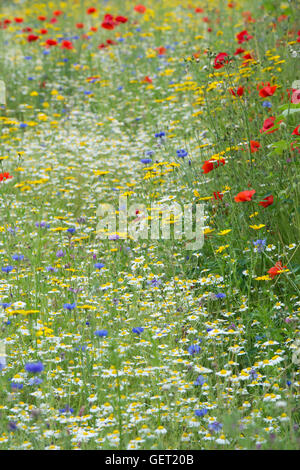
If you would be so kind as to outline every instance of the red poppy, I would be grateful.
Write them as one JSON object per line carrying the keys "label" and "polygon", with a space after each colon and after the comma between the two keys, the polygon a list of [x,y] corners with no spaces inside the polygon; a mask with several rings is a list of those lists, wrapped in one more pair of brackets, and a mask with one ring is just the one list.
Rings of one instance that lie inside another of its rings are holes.
{"label": "red poppy", "polygon": [[273,204],[274,200],[273,195],[269,195],[271,196],[268,196],[258,203],[261,205],[261,206],[265,208]]}
{"label": "red poppy", "polygon": [[53,15],[57,17],[63,14],[63,12],[59,10],[57,10],[53,12]]}
{"label": "red poppy", "polygon": [[31,27],[27,27],[23,29],[22,32],[32,32],[32,28]]}
{"label": "red poppy", "polygon": [[279,129],[277,128],[279,127],[275,127],[274,129],[275,116],[274,118],[273,116],[268,118],[264,121],[262,129],[260,129],[260,133],[265,133],[269,134],[274,132]]}
{"label": "red poppy", "polygon": [[244,53],[245,51],[245,49],[241,48],[237,48],[234,54],[234,55],[238,55]]}
{"label": "red poppy", "polygon": [[251,60],[254,60],[254,57],[249,53],[246,54],[242,57],[245,59],[245,63],[244,61],[243,65],[247,65],[247,62]]}
{"label": "red poppy", "polygon": [[65,41],[62,41],[61,45],[61,49],[73,50],[71,49],[73,49],[73,45],[71,41],[67,40],[63,40]]}
{"label": "red poppy", "polygon": [[156,50],[159,56],[160,55],[164,55],[166,53],[167,49],[165,47],[161,46],[161,47],[156,48]]}
{"label": "red poppy", "polygon": [[91,27],[90,30],[94,32],[97,32],[98,28],[96,27]]}
{"label": "red poppy", "polygon": [[40,32],[40,34],[44,35],[48,33],[48,30],[46,29],[41,29]]}
{"label": "red poppy", "polygon": [[226,59],[228,56],[228,54],[224,52],[223,53],[219,53],[216,57],[214,63],[214,67],[215,69],[219,69],[223,67],[224,65],[228,63],[228,59]]}
{"label": "red poppy", "polygon": [[5,19],[4,22],[5,25],[11,24],[11,20],[7,19]]}
{"label": "red poppy", "polygon": [[273,95],[277,88],[277,86],[276,85],[272,86],[271,87],[269,82],[268,84],[259,90],[259,95],[264,98],[268,97]]}
{"label": "red poppy", "polygon": [[231,89],[229,90],[232,95],[235,96],[242,96],[244,93],[244,87],[241,86],[236,89],[237,90]]}
{"label": "red poppy", "polygon": [[196,9],[195,7],[195,13],[203,13],[204,10],[201,8],[197,7]]}
{"label": "red poppy", "polygon": [[257,152],[258,150],[261,146],[259,142],[250,140],[250,149],[251,153]]}
{"label": "red poppy", "polygon": [[27,41],[29,42],[33,42],[39,39],[39,36],[33,34],[29,34],[27,37]]}
{"label": "red poppy", "polygon": [[221,159],[217,161],[215,160],[211,160],[205,161],[202,167],[204,175],[205,174],[206,174],[213,170],[214,169],[220,166],[220,161],[224,166],[225,164],[225,160],[223,159]]}
{"label": "red poppy", "polygon": [[13,178],[13,176],[8,173],[10,172],[2,172],[4,173],[0,173],[0,182],[4,181],[5,180]]}
{"label": "red poppy", "polygon": [[109,45],[116,45],[117,44],[114,40],[108,39],[107,38],[106,43]]}
{"label": "red poppy", "polygon": [[148,76],[146,76],[142,81],[146,83],[150,83],[151,84],[153,82],[151,78]]}
{"label": "red poppy", "polygon": [[236,35],[236,37],[238,41],[239,44],[243,44],[241,43],[248,41],[254,37],[250,35],[247,30],[244,30],[242,31]]}
{"label": "red poppy", "polygon": [[114,29],[116,23],[115,23],[112,15],[108,14],[107,13],[104,17],[104,19],[101,25],[102,28],[110,30]]}
{"label": "red poppy", "polygon": [[300,129],[300,125],[299,125],[293,130],[292,135],[300,136],[299,129]]}
{"label": "red poppy", "polygon": [[50,23],[53,24],[57,22],[57,18],[55,17],[53,18],[51,18]]}
{"label": "red poppy", "polygon": [[128,18],[123,16],[117,16],[116,18],[115,16],[115,21],[118,23],[126,23],[128,20]]}
{"label": "red poppy", "polygon": [[109,45],[105,44],[101,43],[103,44],[98,45],[98,49],[103,49],[109,47],[107,46]]}
{"label": "red poppy", "polygon": [[57,45],[57,41],[52,39],[47,39],[46,41],[46,45],[49,46],[53,46]]}
{"label": "red poppy", "polygon": [[282,266],[282,265],[281,261],[278,261],[273,267],[269,269],[268,273],[272,279],[275,277],[275,276],[280,274],[282,270],[287,268],[286,266]]}
{"label": "red poppy", "polygon": [[237,194],[234,198],[236,202],[242,202],[251,201],[253,196],[256,192],[255,190],[246,190]]}
{"label": "red poppy", "polygon": [[80,29],[84,28],[84,24],[82,23],[77,23],[76,26],[79,30]]}
{"label": "red poppy", "polygon": [[91,7],[87,9],[87,14],[92,14],[96,12],[97,11],[96,8],[92,7]]}
{"label": "red poppy", "polygon": [[14,18],[14,21],[17,23],[22,23],[24,21],[23,18]]}
{"label": "red poppy", "polygon": [[277,18],[278,23],[279,22],[284,21],[287,17],[288,19],[288,16],[283,14],[281,15]]}
{"label": "red poppy", "polygon": [[38,20],[42,21],[46,21],[46,17],[44,16],[38,16]]}
{"label": "red poppy", "polygon": [[146,11],[146,7],[142,5],[136,5],[134,8],[135,11],[141,14],[144,14]]}

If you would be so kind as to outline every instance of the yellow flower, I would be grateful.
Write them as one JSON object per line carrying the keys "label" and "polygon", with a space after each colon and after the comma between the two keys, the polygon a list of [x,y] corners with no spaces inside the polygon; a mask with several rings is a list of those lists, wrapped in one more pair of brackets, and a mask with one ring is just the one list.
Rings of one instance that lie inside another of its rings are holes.
{"label": "yellow flower", "polygon": [[260,230],[258,229],[262,228],[266,226],[263,224],[259,224],[261,225],[250,225],[249,227],[255,230]]}

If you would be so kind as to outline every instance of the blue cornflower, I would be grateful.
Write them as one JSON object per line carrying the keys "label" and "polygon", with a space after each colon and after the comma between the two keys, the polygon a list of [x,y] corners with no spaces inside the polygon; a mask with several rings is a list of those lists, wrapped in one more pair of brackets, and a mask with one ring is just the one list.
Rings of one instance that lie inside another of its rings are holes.
{"label": "blue cornflower", "polygon": [[292,383],[290,380],[287,380],[286,382],[288,387],[290,387]]}
{"label": "blue cornflower", "polygon": [[142,333],[144,330],[144,328],[142,327],[134,327],[132,330],[132,332],[138,334],[138,335]]}
{"label": "blue cornflower", "polygon": [[161,280],[159,279],[154,278],[152,279],[147,281],[147,284],[150,285],[154,286],[155,287],[159,286],[161,284]]}
{"label": "blue cornflower", "polygon": [[77,230],[73,227],[71,227],[67,229],[67,232],[71,234],[74,234],[76,231]]}
{"label": "blue cornflower", "polygon": [[189,354],[191,354],[191,355],[200,353],[201,349],[201,347],[199,345],[195,344],[193,345],[191,345],[188,349]]}
{"label": "blue cornflower", "polygon": [[76,308],[76,303],[71,304],[67,303],[63,305],[63,308],[69,310],[74,310],[72,309]]}
{"label": "blue cornflower", "polygon": [[250,376],[252,380],[257,380],[255,379],[259,376],[258,375],[255,369],[252,368],[250,371]]}
{"label": "blue cornflower", "polygon": [[221,423],[217,421],[214,422],[208,425],[209,430],[213,432],[217,432],[222,429],[223,426],[222,423]]}
{"label": "blue cornflower", "polygon": [[202,417],[206,415],[208,411],[208,409],[206,408],[201,408],[203,409],[199,409],[195,410],[195,415],[199,417]]}
{"label": "blue cornflower", "polygon": [[217,299],[221,299],[226,298],[226,294],[224,293],[219,293],[215,294],[215,295]]}
{"label": "blue cornflower", "polygon": [[23,388],[23,384],[21,383],[11,382],[11,384],[10,384],[12,389],[19,390],[21,390]]}
{"label": "blue cornflower", "polygon": [[0,304],[3,308],[4,310],[9,307],[10,307],[12,303],[0,303]]}
{"label": "blue cornflower", "polygon": [[25,128],[29,125],[26,123],[20,123],[19,127],[21,128]]}
{"label": "blue cornflower", "polygon": [[194,383],[195,386],[200,386],[198,385],[202,386],[205,382],[205,378],[201,375],[200,374]]}
{"label": "blue cornflower", "polygon": [[44,366],[41,361],[36,363],[29,363],[25,364],[25,370],[28,372],[35,373],[39,373],[43,371],[44,370]]}
{"label": "blue cornflower", "polygon": [[2,271],[6,273],[12,272],[11,271],[15,268],[12,266],[4,266],[6,267],[2,267]]}
{"label": "blue cornflower", "polygon": [[94,334],[99,337],[106,337],[108,334],[107,330],[96,330]]}
{"label": "blue cornflower", "polygon": [[17,426],[16,422],[12,421],[11,420],[8,424],[8,427],[9,431],[13,431],[17,430]]}
{"label": "blue cornflower", "polygon": [[28,384],[32,386],[33,385],[40,385],[43,381],[43,379],[36,377],[32,378],[28,381]]}
{"label": "blue cornflower", "polygon": [[262,252],[264,249],[266,245],[266,239],[259,239],[255,241],[253,241],[253,243],[254,247],[258,249],[257,250],[258,252]]}
{"label": "blue cornflower", "polygon": [[165,132],[157,132],[159,133],[155,133],[155,138],[161,138],[165,137]]}
{"label": "blue cornflower", "polygon": [[188,152],[184,149],[180,149],[176,151],[178,157],[183,158],[187,156],[188,154]]}
{"label": "blue cornflower", "polygon": [[35,223],[35,225],[38,229],[39,227],[42,228],[49,228],[50,226],[50,225],[43,221],[42,222],[38,223],[40,222]]}
{"label": "blue cornflower", "polygon": [[58,269],[51,266],[49,266],[45,268],[47,270],[45,271],[52,272],[57,272],[58,270]]}
{"label": "blue cornflower", "polygon": [[14,255],[12,255],[12,259],[15,261],[20,261],[24,259],[24,255],[20,254],[21,255],[16,254]]}
{"label": "blue cornflower", "polygon": [[152,159],[150,158],[143,158],[139,161],[141,161],[141,163],[146,164],[148,164],[152,162]]}
{"label": "blue cornflower", "polygon": [[102,263],[95,263],[94,266],[95,268],[100,270],[101,269],[106,265]]}
{"label": "blue cornflower", "polygon": [[68,413],[73,414],[74,413],[74,409],[69,407],[68,404],[65,408],[59,409],[59,411],[62,415],[64,413]]}
{"label": "blue cornflower", "polygon": [[272,103],[266,100],[267,101],[263,101],[262,106],[266,108],[270,108],[272,107]]}

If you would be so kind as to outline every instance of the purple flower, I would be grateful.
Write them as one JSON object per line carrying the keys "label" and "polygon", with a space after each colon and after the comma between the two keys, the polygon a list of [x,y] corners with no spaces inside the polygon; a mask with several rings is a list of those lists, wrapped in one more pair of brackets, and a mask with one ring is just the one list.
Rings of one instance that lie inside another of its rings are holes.
{"label": "purple flower", "polygon": [[111,240],[116,240],[120,238],[121,237],[117,234],[113,234],[115,235],[109,235],[108,239]]}
{"label": "purple flower", "polygon": [[64,254],[63,250],[60,249],[56,254],[57,257],[64,257],[65,256],[65,252]]}
{"label": "purple flower", "polygon": [[43,221],[42,222],[38,223],[40,222],[35,223],[35,226],[38,228],[49,228],[50,226],[50,225]]}
{"label": "purple flower", "polygon": [[13,421],[9,421],[8,426],[9,431],[13,431],[17,430],[17,426],[16,422]]}
{"label": "purple flower", "polygon": [[46,271],[51,272],[57,272],[58,270],[58,269],[51,266],[47,266],[49,267],[46,267]]}

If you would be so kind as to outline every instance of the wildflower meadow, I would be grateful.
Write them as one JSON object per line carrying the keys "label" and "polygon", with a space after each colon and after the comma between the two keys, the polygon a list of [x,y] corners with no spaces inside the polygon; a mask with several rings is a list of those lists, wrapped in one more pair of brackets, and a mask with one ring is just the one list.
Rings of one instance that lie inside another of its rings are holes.
{"label": "wildflower meadow", "polygon": [[130,0],[0,0],[0,450],[300,450],[300,267],[299,244],[300,208],[299,183],[300,135],[300,3],[296,0],[146,0],[142,5]]}

